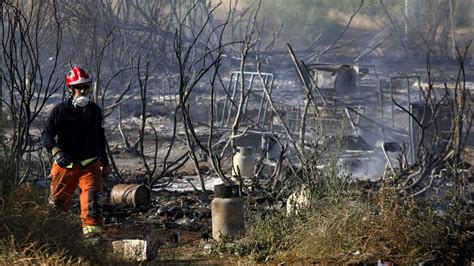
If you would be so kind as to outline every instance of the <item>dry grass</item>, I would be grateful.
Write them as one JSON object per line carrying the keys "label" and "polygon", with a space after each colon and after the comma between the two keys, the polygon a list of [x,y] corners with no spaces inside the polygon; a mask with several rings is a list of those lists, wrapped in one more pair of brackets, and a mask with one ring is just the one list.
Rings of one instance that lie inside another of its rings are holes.
{"label": "dry grass", "polygon": [[[369,194],[363,193],[351,185],[350,179],[339,173],[344,173],[344,166],[338,165],[338,145],[337,140],[335,149],[321,147],[321,152],[314,151],[302,168],[302,172],[311,192],[310,207],[298,217],[289,217],[295,220],[282,241],[286,243],[291,243],[283,255],[279,255],[279,260],[290,261],[297,259],[320,263],[346,263],[375,262],[379,260],[387,260],[402,264],[412,264],[436,256],[446,250],[448,239],[446,235],[449,228],[440,216],[436,215],[429,206],[418,199],[401,195],[395,187],[383,186],[379,189],[372,189]],[[326,165],[322,170],[317,169],[317,165]]]}
{"label": "dry grass", "polygon": [[0,265],[33,264],[62,264],[106,264],[114,261],[104,248],[87,246],[83,241],[79,217],[75,214],[69,214],[51,210],[46,203],[46,191],[38,191],[28,186],[21,186],[3,200],[3,205],[0,211]]}
{"label": "dry grass", "polygon": [[279,213],[268,216],[253,224],[248,235],[248,244],[253,247],[252,251],[257,261],[268,261],[273,259],[274,262],[299,263],[303,262],[329,264],[339,264],[369,262],[376,262],[380,259],[394,262],[398,264],[413,264],[432,258],[442,261],[452,262],[457,259],[456,249],[462,245],[453,238],[454,229],[445,222],[450,217],[440,217],[426,204],[418,199],[401,195],[392,187],[383,187],[379,190],[364,194],[350,186],[344,185],[343,181],[335,176],[321,179],[317,186],[311,186],[312,195],[310,208],[295,216],[286,216]]}
{"label": "dry grass", "polygon": [[253,257],[259,262],[266,261],[294,263],[299,263],[346,264],[366,262],[376,262],[380,259],[394,262],[398,264],[413,264],[444,253],[447,248],[447,227],[438,216],[412,199],[408,199],[399,196],[390,188],[385,188],[368,197],[358,196],[352,194],[346,196],[328,197],[314,201],[312,207],[297,216],[274,215],[261,220],[254,223],[248,234],[248,245],[252,246]]}
{"label": "dry grass", "polygon": [[56,265],[73,264],[81,264],[80,260],[75,260],[68,256],[63,252],[59,251],[55,253],[48,252],[48,247],[44,245],[42,246],[36,243],[30,243],[26,245],[23,245],[15,240],[13,235],[10,240],[3,239],[0,243],[0,265],[12,265],[25,264],[29,265],[50,264]]}
{"label": "dry grass", "polygon": [[297,253],[299,257],[317,261],[347,263],[384,259],[404,264],[417,262],[433,255],[435,251],[440,249],[444,238],[445,228],[434,214],[428,211],[421,213],[415,202],[403,202],[390,188],[377,192],[371,199],[355,198],[351,197],[343,198],[338,197],[336,201],[331,198],[320,200],[314,204],[314,208],[308,212],[305,218],[296,228],[293,235],[289,236],[295,243],[291,250],[292,253]]}

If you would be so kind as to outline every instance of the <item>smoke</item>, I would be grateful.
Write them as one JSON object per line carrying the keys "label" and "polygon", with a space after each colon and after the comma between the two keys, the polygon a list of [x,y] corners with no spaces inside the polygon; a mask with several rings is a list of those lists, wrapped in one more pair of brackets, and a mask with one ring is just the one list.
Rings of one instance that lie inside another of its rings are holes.
{"label": "smoke", "polygon": [[385,166],[387,162],[382,153],[376,153],[368,159],[370,160],[362,162],[359,166],[352,169],[352,176],[354,179],[358,179],[362,180],[366,179],[373,180],[373,181],[381,178],[384,172]]}

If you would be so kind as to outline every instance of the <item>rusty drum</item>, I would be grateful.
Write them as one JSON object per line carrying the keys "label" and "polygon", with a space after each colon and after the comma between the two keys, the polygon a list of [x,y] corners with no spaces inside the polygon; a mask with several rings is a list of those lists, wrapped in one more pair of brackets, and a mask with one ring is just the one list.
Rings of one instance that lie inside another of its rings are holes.
{"label": "rusty drum", "polygon": [[148,205],[150,200],[150,193],[147,187],[143,185],[137,184],[118,184],[113,187],[111,192],[110,199],[112,204],[127,204],[131,205],[138,206]]}

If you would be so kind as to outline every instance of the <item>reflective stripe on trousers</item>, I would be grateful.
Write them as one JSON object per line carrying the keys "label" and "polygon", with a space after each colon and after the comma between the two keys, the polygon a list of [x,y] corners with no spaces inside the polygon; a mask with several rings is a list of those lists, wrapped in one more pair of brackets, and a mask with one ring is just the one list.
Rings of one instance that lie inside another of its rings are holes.
{"label": "reflective stripe on trousers", "polygon": [[97,236],[101,236],[102,234],[102,227],[100,226],[86,226],[84,227],[83,228],[83,235],[86,236],[92,236],[90,237]]}
{"label": "reflective stripe on trousers", "polygon": [[85,167],[76,164],[70,169],[63,168],[54,163],[51,170],[51,179],[52,177],[51,188],[50,201],[54,206],[68,212],[71,205],[71,201],[76,188],[78,185],[81,191],[80,196],[81,218],[83,228],[90,226],[103,226],[103,216],[102,212],[103,204],[103,185],[101,173],[100,163],[98,160]]}

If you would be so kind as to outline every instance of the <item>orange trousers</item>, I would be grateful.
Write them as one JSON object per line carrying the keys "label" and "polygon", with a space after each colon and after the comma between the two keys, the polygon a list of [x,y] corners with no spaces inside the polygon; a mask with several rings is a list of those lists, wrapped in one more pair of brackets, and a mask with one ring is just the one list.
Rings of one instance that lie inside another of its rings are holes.
{"label": "orange trousers", "polygon": [[80,202],[82,227],[91,226],[103,226],[103,215],[102,211],[103,207],[103,185],[100,162],[98,160],[84,167],[79,164],[74,164],[72,169],[62,168],[54,162],[51,171],[51,176],[52,180],[51,185],[51,192],[49,201],[57,208],[66,211],[70,209],[72,199],[75,189],[79,184],[80,192]]}

